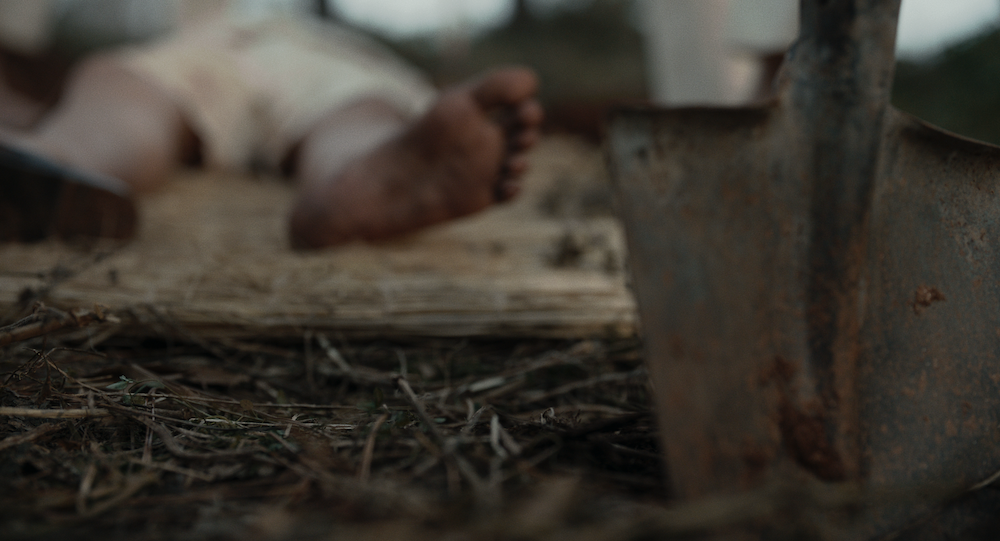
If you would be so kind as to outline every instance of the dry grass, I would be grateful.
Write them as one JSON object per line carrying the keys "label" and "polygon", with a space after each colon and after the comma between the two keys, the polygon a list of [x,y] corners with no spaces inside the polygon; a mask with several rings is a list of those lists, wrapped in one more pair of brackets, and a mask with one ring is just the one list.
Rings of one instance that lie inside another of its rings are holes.
{"label": "dry grass", "polygon": [[[636,341],[515,341],[425,340],[355,343],[306,332],[300,344],[232,342],[201,344],[115,337],[115,324],[87,319],[92,325],[76,330],[78,320],[45,310],[4,330],[11,343],[0,356],[0,518],[5,539],[62,536],[216,539],[258,539],[391,536],[395,538],[438,537],[448,532],[500,538],[545,538],[587,532],[587,538],[608,539],[642,531],[639,519],[664,501],[662,471],[648,399],[647,381]],[[70,329],[50,335],[18,331],[63,320]]]}
{"label": "dry grass", "polygon": [[667,494],[639,343],[635,339],[559,341],[424,339],[359,342],[304,331],[301,343],[216,341],[179,342],[152,334],[142,340],[114,332],[133,324],[98,310],[67,313],[38,306],[31,315],[0,329],[6,347],[0,350],[0,539],[20,539],[382,539],[580,539],[588,541],[688,538],[730,525],[759,532],[766,539],[838,539],[839,521],[862,509],[946,499],[965,491],[917,487],[861,492],[856,487],[800,482],[766,486],[749,494],[672,505]]}

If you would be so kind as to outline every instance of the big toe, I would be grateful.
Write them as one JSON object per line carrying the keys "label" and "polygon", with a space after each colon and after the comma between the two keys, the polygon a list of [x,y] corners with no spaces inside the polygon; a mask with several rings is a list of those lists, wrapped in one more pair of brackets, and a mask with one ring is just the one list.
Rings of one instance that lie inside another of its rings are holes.
{"label": "big toe", "polygon": [[521,67],[510,67],[491,71],[473,84],[473,96],[482,108],[488,108],[517,105],[536,96],[538,89],[538,79],[535,73],[530,69]]}
{"label": "big toe", "polygon": [[544,111],[542,106],[537,99],[530,99],[523,102],[517,107],[516,116],[517,120],[521,126],[528,128],[535,128],[542,124],[544,117]]}

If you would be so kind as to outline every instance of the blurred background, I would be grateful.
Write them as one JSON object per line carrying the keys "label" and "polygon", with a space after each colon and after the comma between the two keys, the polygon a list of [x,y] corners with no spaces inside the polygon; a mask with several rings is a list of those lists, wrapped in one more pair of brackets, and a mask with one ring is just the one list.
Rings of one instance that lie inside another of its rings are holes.
{"label": "blurred background", "polygon": [[[294,12],[353,26],[372,34],[425,71],[437,84],[448,85],[496,64],[520,63],[532,66],[541,74],[549,130],[573,132],[597,140],[609,108],[615,104],[656,102],[667,104],[738,104],[766,98],[783,51],[796,34],[797,0],[377,0],[0,0],[0,73],[8,88],[0,93],[0,120],[12,124],[31,122],[10,112],[26,94],[51,103],[58,97],[59,82],[75,60],[95,50],[157,37],[211,9],[223,9],[252,18],[280,12]],[[1000,144],[1000,0],[903,0],[898,41],[898,67],[893,99],[898,107],[954,132]]]}

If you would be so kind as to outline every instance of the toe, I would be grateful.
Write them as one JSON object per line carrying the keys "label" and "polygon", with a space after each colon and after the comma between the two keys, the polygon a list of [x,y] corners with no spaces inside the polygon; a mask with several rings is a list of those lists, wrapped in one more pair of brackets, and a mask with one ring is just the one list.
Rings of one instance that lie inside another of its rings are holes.
{"label": "toe", "polygon": [[536,95],[538,87],[538,79],[532,70],[521,67],[510,67],[491,71],[473,84],[472,92],[474,97],[481,107],[488,108],[520,104]]}
{"label": "toe", "polygon": [[528,128],[536,128],[541,125],[544,118],[544,111],[542,106],[536,99],[529,99],[518,106],[516,112],[516,117],[521,126]]}
{"label": "toe", "polygon": [[528,160],[526,155],[522,153],[518,153],[511,156],[505,160],[503,167],[503,179],[515,179],[519,178],[528,170],[529,166]]}
{"label": "toe", "polygon": [[540,133],[536,130],[529,130],[527,131],[519,132],[510,137],[508,144],[508,149],[512,152],[522,152],[535,146],[538,142],[540,138]]}
{"label": "toe", "polygon": [[521,192],[521,182],[515,179],[505,179],[496,186],[495,197],[498,202],[504,202],[514,198]]}

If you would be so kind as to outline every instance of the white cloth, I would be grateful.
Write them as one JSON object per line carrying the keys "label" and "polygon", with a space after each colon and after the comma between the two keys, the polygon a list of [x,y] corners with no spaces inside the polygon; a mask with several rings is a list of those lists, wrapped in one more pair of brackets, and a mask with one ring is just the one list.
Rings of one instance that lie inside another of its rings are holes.
{"label": "white cloth", "polygon": [[324,114],[361,100],[374,98],[386,101],[404,115],[415,116],[427,109],[436,94],[432,86],[419,73],[364,36],[327,23],[289,17],[260,20],[214,20],[187,27],[165,40],[124,50],[116,54],[129,69],[161,87],[179,103],[202,142],[206,165],[233,170],[258,164],[276,168],[292,147],[299,142]]}
{"label": "white cloth", "polygon": [[661,104],[673,106],[704,105],[740,105],[746,103],[758,89],[762,66],[760,56],[782,51],[790,45],[797,35],[798,23],[798,0],[642,0],[637,4],[641,11],[641,29],[644,35],[651,97]]}
{"label": "white cloth", "polygon": [[58,0],[0,0],[0,44],[7,48],[28,54],[40,52],[49,46],[51,38],[50,33],[50,27],[55,16]]}

